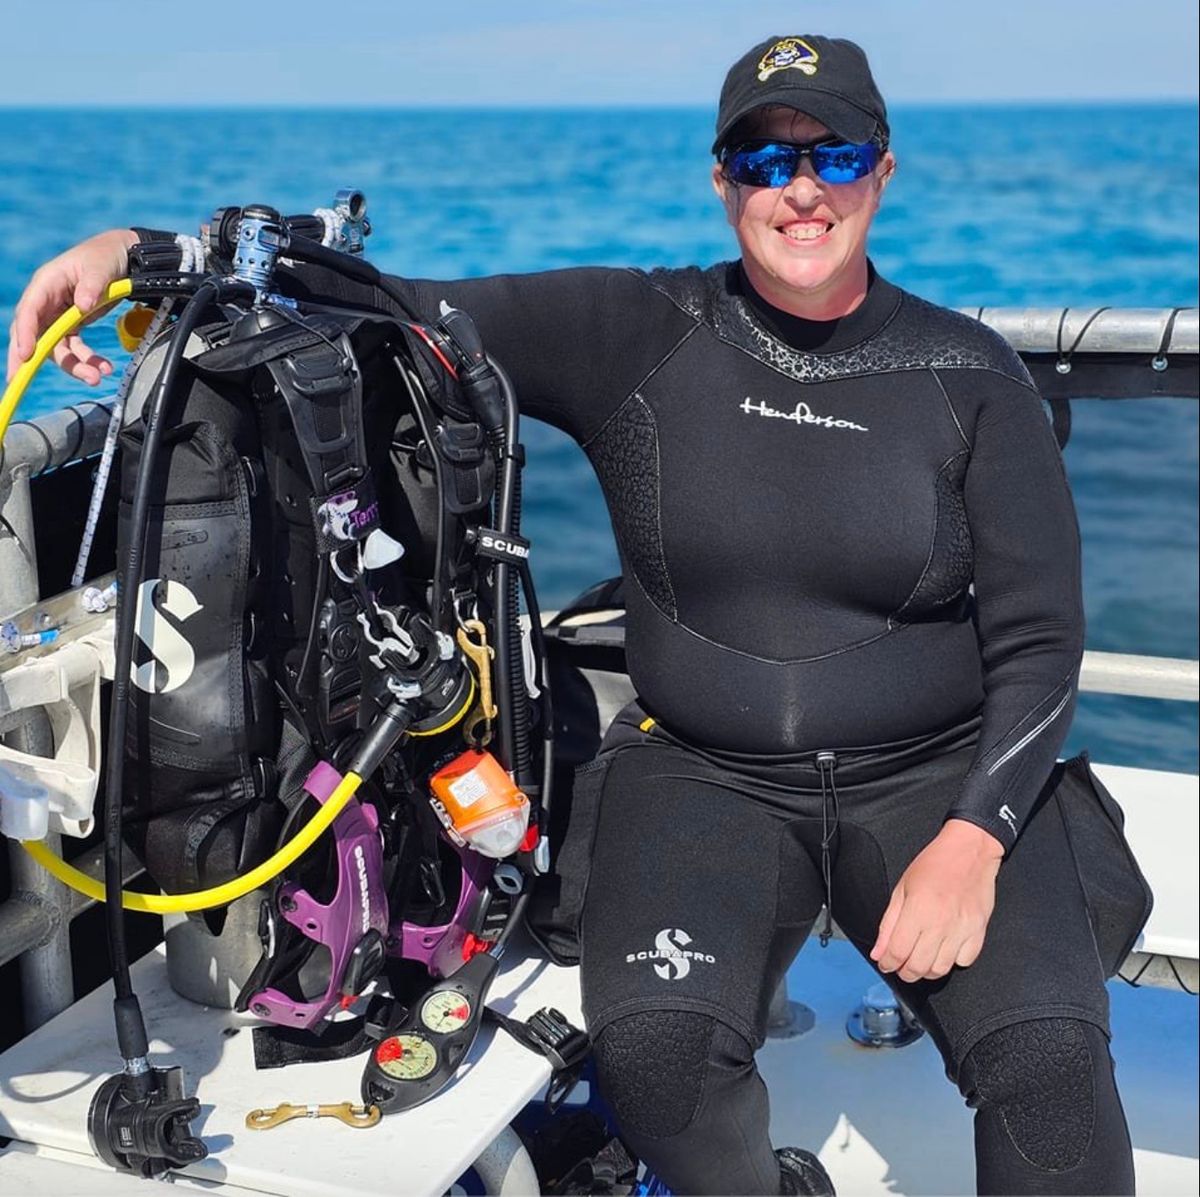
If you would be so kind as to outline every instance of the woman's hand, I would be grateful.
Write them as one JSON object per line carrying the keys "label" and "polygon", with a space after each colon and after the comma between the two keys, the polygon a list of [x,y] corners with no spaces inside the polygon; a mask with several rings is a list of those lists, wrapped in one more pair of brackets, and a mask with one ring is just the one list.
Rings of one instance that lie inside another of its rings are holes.
{"label": "woman's hand", "polygon": [[[18,302],[11,327],[7,363],[7,377],[10,381],[18,368],[32,356],[38,337],[73,304],[86,313],[96,306],[110,283],[126,276],[128,250],[139,238],[129,229],[113,229],[85,240],[41,266],[34,274]],[[59,342],[53,352],[53,359],[64,372],[89,385],[95,385],[113,369],[111,362],[90,349],[77,332]]]}
{"label": "woman's hand", "polygon": [[982,828],[963,820],[949,819],[935,838],[915,857],[898,882],[882,918],[877,939],[869,955],[883,973],[895,972],[906,982],[944,977],[955,965],[966,967],[973,963],[981,951],[995,899],[995,882],[1004,850],[1000,842]]}

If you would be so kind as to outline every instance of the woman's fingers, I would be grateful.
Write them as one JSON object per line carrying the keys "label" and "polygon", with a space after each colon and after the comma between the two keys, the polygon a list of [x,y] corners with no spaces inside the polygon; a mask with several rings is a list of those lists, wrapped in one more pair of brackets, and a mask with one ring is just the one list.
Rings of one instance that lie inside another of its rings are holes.
{"label": "woman's fingers", "polygon": [[15,317],[10,324],[6,374],[6,381],[10,381],[24,359],[21,355],[18,343],[17,321]]}
{"label": "woman's fingers", "polygon": [[944,938],[938,932],[922,932],[918,936],[912,950],[906,960],[902,962],[897,971],[897,975],[907,983],[929,978],[936,957]]}
{"label": "woman's fingers", "polygon": [[879,963],[889,947],[889,942],[903,906],[903,890],[898,886],[893,892],[888,905],[882,917],[876,941],[870,952],[871,959]]}
{"label": "woman's fingers", "polygon": [[[73,302],[85,315],[91,312],[101,301],[110,283],[114,280],[104,271],[89,267],[82,274],[74,289]],[[93,318],[97,318],[104,313],[101,311],[94,314]],[[107,305],[102,311],[107,311],[113,305]]]}
{"label": "woman's fingers", "polygon": [[[91,313],[102,301],[108,284],[122,277],[127,267],[127,250],[137,237],[130,229],[114,229],[90,238],[48,262],[36,270],[17,304],[10,332],[7,365],[9,379],[33,355],[38,337],[73,303],[92,318],[100,316],[110,305]],[[110,363],[84,346],[55,353],[55,360],[74,377],[94,383],[103,372],[113,369]]]}
{"label": "woman's fingers", "polygon": [[942,943],[927,974],[928,979],[939,979],[947,975],[955,965],[960,948],[958,940],[947,937]]}
{"label": "woman's fingers", "polygon": [[78,334],[72,334],[59,342],[53,352],[55,363],[67,374],[80,381],[93,386],[99,383],[103,377],[112,372],[112,365],[108,360],[93,351]]}
{"label": "woman's fingers", "polygon": [[878,957],[877,964],[881,971],[886,972],[898,971],[909,959],[921,934],[921,927],[913,916],[910,905],[902,905],[890,934],[887,946]]}
{"label": "woman's fingers", "polygon": [[7,366],[7,375],[10,380],[18,368],[32,356],[38,337],[69,304],[72,290],[69,280],[60,271],[51,269],[53,262],[36,272],[18,302],[11,327]]}
{"label": "woman's fingers", "polygon": [[974,963],[982,950],[985,940],[984,932],[967,938],[959,948],[955,958],[954,963],[962,967],[967,967]]}

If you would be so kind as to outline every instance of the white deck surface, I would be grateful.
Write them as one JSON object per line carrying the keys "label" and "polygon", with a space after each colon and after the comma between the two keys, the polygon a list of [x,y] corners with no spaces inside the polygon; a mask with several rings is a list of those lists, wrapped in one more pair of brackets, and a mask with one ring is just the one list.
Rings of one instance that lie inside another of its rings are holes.
{"label": "white deck surface", "polygon": [[[454,1083],[435,1100],[361,1131],[331,1119],[297,1120],[268,1131],[247,1131],[243,1121],[249,1109],[279,1104],[358,1101],[363,1057],[259,1072],[254,1069],[250,1029],[256,1020],[190,1003],[169,990],[161,947],[134,966],[134,981],[152,1037],[151,1054],[156,1065],[183,1064],[187,1090],[201,1099],[201,1116],[194,1126],[209,1146],[209,1158],[186,1172],[189,1176],[288,1197],[324,1197],[349,1192],[358,1197],[392,1197],[442,1194],[520,1109],[546,1085],[549,1063],[486,1026]],[[0,1134],[34,1145],[91,1157],[84,1121],[93,1092],[116,1065],[111,1016],[112,987],[106,984],[0,1056]],[[493,988],[490,1006],[523,1019],[547,1004],[580,1023],[577,972],[510,952]],[[27,1184],[10,1185],[11,1168],[29,1163],[0,1156],[0,1193],[29,1193]],[[39,1181],[37,1193],[55,1192]]]}
{"label": "white deck surface", "polygon": [[[8,1197],[102,1197],[148,1197],[157,1190],[147,1188],[147,1182],[135,1177],[114,1171],[97,1159],[14,1141],[7,1149],[0,1150],[0,1193]],[[173,1190],[192,1197],[208,1190],[200,1181],[175,1176]],[[249,1190],[235,1190],[222,1185],[227,1197],[255,1197]]]}

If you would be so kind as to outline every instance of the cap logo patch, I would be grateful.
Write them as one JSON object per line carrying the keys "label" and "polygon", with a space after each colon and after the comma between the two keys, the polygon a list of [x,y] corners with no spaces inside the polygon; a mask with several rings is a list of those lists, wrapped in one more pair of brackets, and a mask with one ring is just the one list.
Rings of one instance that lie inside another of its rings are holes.
{"label": "cap logo patch", "polygon": [[785,38],[772,46],[763,56],[759,63],[758,78],[760,82],[764,82],[777,72],[786,69],[797,69],[809,76],[816,75],[819,55],[807,42],[798,38]]}

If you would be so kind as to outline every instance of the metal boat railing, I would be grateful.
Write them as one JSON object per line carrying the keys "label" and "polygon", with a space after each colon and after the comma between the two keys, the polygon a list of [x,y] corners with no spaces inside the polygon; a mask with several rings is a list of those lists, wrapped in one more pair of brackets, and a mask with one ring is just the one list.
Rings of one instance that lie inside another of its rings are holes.
{"label": "metal boat railing", "polygon": [[[961,310],[986,322],[1007,338],[1030,364],[1046,357],[1057,364],[1055,386],[1061,391],[1077,360],[1110,363],[1115,354],[1144,371],[1147,393],[1195,397],[1195,377],[1200,331],[1196,309],[1036,309],[973,308]],[[100,402],[86,402],[11,425],[0,452],[0,620],[39,601],[38,568],[30,485],[37,475],[96,455],[103,443],[111,409]],[[50,877],[17,844],[9,842],[10,896],[0,904],[0,967],[19,958],[26,1030],[33,1030],[70,1005],[75,995],[69,936],[70,920],[93,904]],[[1083,660],[1080,690],[1190,702],[1200,701],[1200,662],[1088,651]],[[9,746],[37,755],[51,755],[53,748],[49,724],[42,708],[13,710],[0,667],[0,736]],[[1196,962],[1153,958],[1135,963],[1142,983],[1195,988]],[[97,846],[73,861],[92,876],[100,876],[103,854]],[[50,836],[51,850],[62,851],[58,836]],[[128,880],[141,871],[131,862]]]}
{"label": "metal boat railing", "polygon": [[1085,308],[1039,308],[965,307],[958,310],[979,320],[995,330],[1022,356],[1033,355],[1115,354],[1135,356],[1148,355],[1165,357],[1196,356],[1200,351],[1200,308],[1147,309],[1099,307]]}
{"label": "metal boat railing", "polygon": [[[11,425],[0,448],[0,618],[5,618],[39,600],[39,578],[30,483],[38,474],[95,455],[103,444],[111,409],[100,403],[83,403]],[[48,874],[14,842],[7,841],[11,895],[0,907],[0,965],[19,956],[23,1008],[28,1032],[67,1008],[74,1001],[74,980],[69,933],[71,920],[90,904]],[[9,746],[34,755],[53,755],[53,740],[46,713],[40,708],[13,711],[0,673],[0,734]],[[96,877],[102,872],[102,850],[83,862]],[[47,836],[51,850],[61,853],[61,836]]]}

